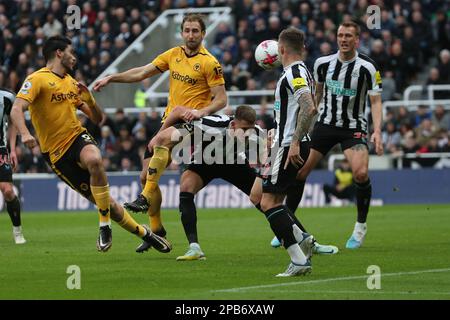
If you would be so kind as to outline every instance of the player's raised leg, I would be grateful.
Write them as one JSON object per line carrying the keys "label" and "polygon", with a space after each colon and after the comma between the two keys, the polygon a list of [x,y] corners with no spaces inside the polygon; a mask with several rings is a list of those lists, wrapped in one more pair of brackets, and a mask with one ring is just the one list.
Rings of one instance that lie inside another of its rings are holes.
{"label": "player's raised leg", "polygon": [[[145,184],[141,193],[136,200],[129,203],[125,203],[124,206],[129,210],[133,212],[148,212],[149,206],[153,205],[151,197],[155,195],[158,199],[158,185],[160,177],[165,170],[171,159],[170,154],[171,149],[177,141],[172,141],[172,137],[177,129],[173,127],[170,127],[160,132],[153,138],[148,147],[152,149],[153,154],[148,163],[146,178]],[[155,198],[155,202],[162,201]],[[157,216],[153,217],[157,219]]]}
{"label": "player's raised leg", "polygon": [[371,199],[372,189],[371,183],[368,174],[368,163],[369,159],[367,146],[364,144],[357,144],[343,151],[351,166],[356,189],[357,211],[357,218],[352,235],[347,242],[346,247],[352,249],[361,247],[364,241],[367,231],[367,223],[366,223]]}
{"label": "player's raised leg", "polygon": [[16,244],[22,244],[27,243],[25,239],[22,232],[21,221],[21,214],[20,201],[14,192],[12,182],[0,182],[0,189],[4,197],[6,203],[7,211],[10,217],[13,227],[13,237]]}

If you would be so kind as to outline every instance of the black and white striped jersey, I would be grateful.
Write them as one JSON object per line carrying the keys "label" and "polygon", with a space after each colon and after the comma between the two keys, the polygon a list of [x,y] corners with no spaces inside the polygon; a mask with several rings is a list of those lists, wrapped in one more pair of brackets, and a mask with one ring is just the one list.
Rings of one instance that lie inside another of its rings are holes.
{"label": "black and white striped jersey", "polygon": [[321,123],[342,128],[362,130],[367,133],[367,121],[365,117],[365,113],[367,94],[372,95],[380,94],[382,90],[382,84],[380,72],[378,67],[372,59],[365,55],[357,52],[354,58],[349,61],[341,61],[339,58],[339,51],[334,54],[318,58],[314,65],[314,75],[318,83],[324,83],[323,98],[319,106],[319,117],[317,121]]}
{"label": "black and white striped jersey", "polygon": [[[259,162],[266,147],[265,140],[266,137],[263,129],[255,124],[255,128],[245,132],[245,137],[244,141],[239,141],[231,136],[230,127],[230,123],[235,117],[224,115],[209,115],[201,118],[185,125],[192,127],[189,129],[193,134],[192,141],[194,144],[194,149],[192,159],[194,163],[199,163],[199,159],[202,163],[211,164],[215,163],[226,164],[239,164]],[[215,151],[223,153],[220,157]]]}
{"label": "black and white striped jersey", "polygon": [[11,109],[15,99],[15,95],[13,92],[3,88],[0,88],[0,118],[1,116],[0,123],[0,148],[7,148],[7,141],[8,121],[8,117],[11,111]]}
{"label": "black and white striped jersey", "polygon": [[[276,131],[273,142],[273,146],[278,145],[284,147],[289,146],[296,128],[298,112],[300,107],[298,103],[301,93],[310,92],[312,96],[314,96],[315,90],[315,83],[312,75],[302,61],[297,61],[284,68],[283,72],[278,81],[275,93],[274,112],[276,124]],[[306,135],[302,141],[310,141],[309,135]]]}

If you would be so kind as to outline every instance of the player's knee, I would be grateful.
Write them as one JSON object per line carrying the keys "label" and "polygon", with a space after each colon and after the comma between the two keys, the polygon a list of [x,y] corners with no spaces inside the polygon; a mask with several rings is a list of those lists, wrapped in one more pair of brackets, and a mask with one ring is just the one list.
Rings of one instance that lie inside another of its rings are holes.
{"label": "player's knee", "polygon": [[12,201],[16,196],[12,187],[12,184],[11,186],[7,186],[3,188],[2,187],[2,192],[5,200],[8,201]]}
{"label": "player's knee", "polygon": [[354,171],[353,175],[353,179],[358,183],[363,183],[367,181],[369,177],[368,176],[368,170],[364,168],[362,169],[358,169]]}
{"label": "player's knee", "polygon": [[101,170],[102,170],[103,166],[102,158],[99,156],[92,156],[88,159],[86,160],[86,164],[89,172],[97,172]]}
{"label": "player's knee", "polygon": [[184,181],[182,181],[180,185],[180,193],[183,192],[194,193],[193,187],[191,183]]}
{"label": "player's knee", "polygon": [[271,202],[273,201],[269,201],[266,199],[262,199],[260,203],[261,210],[264,212],[265,212],[273,208],[274,206],[275,205]]}

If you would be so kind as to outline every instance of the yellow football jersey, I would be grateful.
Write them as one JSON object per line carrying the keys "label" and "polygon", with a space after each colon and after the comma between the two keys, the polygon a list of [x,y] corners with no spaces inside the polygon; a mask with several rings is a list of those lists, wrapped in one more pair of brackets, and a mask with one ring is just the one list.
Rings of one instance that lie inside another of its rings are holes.
{"label": "yellow football jersey", "polygon": [[169,70],[170,72],[168,104],[164,114],[163,121],[175,106],[183,106],[195,109],[200,109],[208,106],[212,99],[211,88],[225,83],[220,63],[202,46],[197,54],[192,56],[187,55],[184,48],[180,46],[171,49],[161,54],[152,61],[152,64],[162,72]]}
{"label": "yellow football jersey", "polygon": [[42,153],[49,153],[50,161],[54,163],[63,156],[77,136],[85,130],[81,125],[76,114],[76,110],[82,103],[79,95],[78,82],[67,73],[63,78],[53,72],[49,68],[44,67],[28,76],[24,82],[16,98],[22,98],[30,103],[29,109],[32,123],[35,129]]}

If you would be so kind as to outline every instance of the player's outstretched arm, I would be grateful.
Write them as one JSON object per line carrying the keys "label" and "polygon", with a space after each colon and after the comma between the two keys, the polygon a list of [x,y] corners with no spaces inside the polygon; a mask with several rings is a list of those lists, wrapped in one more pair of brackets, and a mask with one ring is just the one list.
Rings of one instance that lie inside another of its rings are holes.
{"label": "player's outstretched arm", "polygon": [[16,98],[11,111],[10,117],[13,123],[19,132],[21,136],[22,141],[27,147],[32,148],[37,144],[36,140],[30,133],[25,123],[24,111],[27,110],[30,103],[24,99],[20,98]]}
{"label": "player's outstretched arm", "polygon": [[371,103],[371,111],[373,123],[374,131],[371,137],[371,142],[375,144],[375,150],[378,156],[383,154],[383,145],[381,136],[382,118],[382,106],[381,93],[376,95],[368,95]]}
{"label": "player's outstretched arm", "polygon": [[128,70],[124,72],[113,74],[103,78],[95,82],[93,89],[95,91],[101,91],[101,89],[107,85],[112,82],[123,83],[129,83],[138,82],[150,77],[156,74],[160,73],[160,70],[150,63],[146,65]]}

